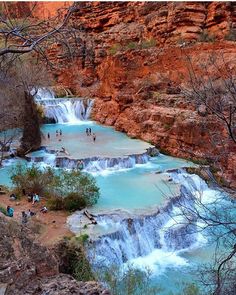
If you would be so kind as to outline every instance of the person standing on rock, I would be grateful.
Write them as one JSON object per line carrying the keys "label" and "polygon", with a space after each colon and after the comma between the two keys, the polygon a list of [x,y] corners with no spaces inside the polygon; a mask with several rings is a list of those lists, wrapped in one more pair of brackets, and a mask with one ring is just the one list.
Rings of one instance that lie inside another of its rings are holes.
{"label": "person standing on rock", "polygon": [[48,133],[47,136],[50,141],[50,133]]}

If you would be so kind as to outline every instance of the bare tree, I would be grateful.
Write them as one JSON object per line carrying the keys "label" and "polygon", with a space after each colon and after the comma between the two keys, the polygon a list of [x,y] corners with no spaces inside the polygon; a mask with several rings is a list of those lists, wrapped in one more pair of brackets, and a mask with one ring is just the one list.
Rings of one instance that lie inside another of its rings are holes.
{"label": "bare tree", "polygon": [[234,144],[236,144],[236,73],[233,61],[226,61],[223,53],[212,52],[206,59],[201,62],[198,62],[198,69],[194,65],[190,56],[183,50],[183,53],[187,62],[187,67],[189,79],[187,87],[182,90],[186,96],[192,102],[199,106],[204,106],[207,112],[215,117],[226,129],[229,137]]}
{"label": "bare tree", "polygon": [[218,187],[215,196],[211,199],[204,194],[205,187],[200,187],[196,188],[190,176],[184,175],[185,180],[188,184],[189,189],[181,185],[180,192],[180,197],[176,197],[176,195],[172,193],[176,201],[175,206],[177,210],[174,210],[170,215],[174,222],[172,230],[179,227],[179,226],[185,228],[184,234],[194,236],[198,234],[201,234],[207,238],[210,245],[214,246],[213,257],[214,255],[214,263],[209,265],[205,265],[198,270],[199,275],[199,279],[204,286],[205,292],[204,294],[221,295],[233,295],[235,290],[236,270],[236,202],[234,197],[227,195],[225,191]]}
{"label": "bare tree", "polygon": [[[16,142],[19,137],[19,130],[15,128],[11,128],[13,129],[0,131],[0,168],[2,165],[3,161],[5,158],[5,156],[8,156],[14,142],[15,140]],[[0,114],[0,119],[2,123],[4,120],[9,121],[6,114],[5,113],[3,114],[4,113]]]}
{"label": "bare tree", "polygon": [[[32,14],[35,9],[37,9],[37,3],[34,4],[31,10],[27,16],[22,20],[15,18],[9,13],[7,7],[7,3],[4,3],[4,8],[0,16],[0,23],[1,27],[0,32],[0,36],[3,46],[0,50],[0,56],[3,56],[7,54],[15,54],[20,55],[28,53],[34,51],[39,54],[43,53],[42,52],[42,48],[39,46],[45,46],[45,42],[56,41],[50,38],[56,38],[58,34],[61,38],[62,36],[63,30],[68,23],[69,19],[74,12],[78,10],[77,6],[73,5],[68,8],[66,12],[62,9],[58,10],[58,14],[53,18],[47,20],[33,21],[32,18]],[[60,20],[63,16],[64,14],[64,18],[62,22]]]}
{"label": "bare tree", "polygon": [[[67,28],[68,23],[71,16],[78,8],[74,4],[67,9],[60,9],[55,17],[45,20],[39,20],[32,18],[33,9],[37,9],[37,2],[23,19],[14,18],[8,9],[8,4],[3,2],[0,17],[0,39],[1,43],[0,54],[0,76],[2,82],[17,90],[23,95],[23,99],[19,103],[24,105],[23,134],[21,142],[21,147],[18,151],[19,155],[23,155],[31,150],[35,150],[40,146],[41,142],[39,123],[36,107],[33,97],[32,90],[42,85],[41,79],[37,79],[40,72],[42,78],[42,68],[44,64],[52,66],[47,54],[47,50],[59,42],[72,56],[74,53],[74,46],[72,51],[70,44],[71,38],[71,28]],[[31,65],[26,61],[30,59]],[[25,55],[31,53],[30,57]],[[45,77],[49,77],[48,73]]]}

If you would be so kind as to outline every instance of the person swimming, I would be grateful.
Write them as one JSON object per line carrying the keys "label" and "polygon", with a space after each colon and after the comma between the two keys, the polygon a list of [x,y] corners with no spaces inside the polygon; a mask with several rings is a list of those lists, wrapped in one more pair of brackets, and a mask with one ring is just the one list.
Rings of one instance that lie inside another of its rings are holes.
{"label": "person swimming", "polygon": [[96,140],[96,135],[97,134],[93,133],[93,142],[97,141]]}

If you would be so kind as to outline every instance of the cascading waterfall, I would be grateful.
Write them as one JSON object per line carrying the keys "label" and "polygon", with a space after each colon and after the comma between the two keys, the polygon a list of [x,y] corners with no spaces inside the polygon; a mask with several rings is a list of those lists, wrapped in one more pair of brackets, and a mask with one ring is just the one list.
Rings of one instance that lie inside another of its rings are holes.
{"label": "cascading waterfall", "polygon": [[88,120],[92,109],[93,100],[89,99],[79,98],[68,99],[64,98],[55,98],[55,94],[52,90],[44,88],[40,88],[35,96],[35,101],[42,106],[43,106],[46,118],[53,119],[57,123],[77,123],[84,120]]}
{"label": "cascading waterfall", "polygon": [[[127,169],[134,168],[136,164],[144,164],[148,162],[149,158],[149,157],[145,152],[144,154],[136,155],[132,155],[125,157],[112,158],[104,157],[94,157],[82,159],[83,163],[83,167],[86,172],[96,173],[99,172],[103,172],[107,170],[116,170],[118,171],[123,169]],[[78,160],[74,159],[70,159],[66,157],[58,157],[56,160],[56,166],[59,167],[64,168],[64,167],[72,169],[74,168],[78,168]]]}
{"label": "cascading waterfall", "polygon": [[[211,191],[203,180],[196,175],[190,175],[180,170],[169,175],[177,182],[185,177],[185,182],[181,183],[179,196],[174,196],[168,200],[164,206],[156,210],[156,212],[149,215],[131,216],[125,217],[121,213],[117,214],[116,213],[107,215],[103,214],[96,217],[99,226],[104,229],[105,233],[97,236],[91,237],[91,242],[88,247],[88,257],[95,268],[102,265],[108,266],[113,264],[120,265],[131,262],[134,264],[141,259],[143,263],[146,258],[149,259],[160,259],[160,255],[168,253],[182,263],[185,263],[182,258],[178,256],[178,253],[191,249],[193,247],[198,246],[205,241],[202,235],[197,232],[197,221],[193,216],[191,225],[186,221],[184,216],[179,214],[181,205],[192,207],[195,206],[196,191],[201,188],[207,195]],[[72,230],[76,232],[76,223],[78,226],[78,216],[72,215],[68,222]],[[187,180],[188,176],[191,185]],[[106,229],[110,229],[107,234]]]}

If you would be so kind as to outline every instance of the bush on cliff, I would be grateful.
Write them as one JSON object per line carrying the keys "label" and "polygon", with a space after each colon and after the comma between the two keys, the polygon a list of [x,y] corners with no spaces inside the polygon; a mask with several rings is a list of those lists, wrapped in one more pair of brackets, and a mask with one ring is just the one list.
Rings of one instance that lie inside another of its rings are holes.
{"label": "bush on cliff", "polygon": [[59,243],[55,249],[56,253],[60,260],[59,263],[59,268],[60,272],[72,275],[76,280],[81,281],[85,281],[94,280],[95,278],[90,265],[87,259],[85,253],[84,246],[85,235],[84,235],[81,243],[80,238],[69,238],[71,239],[66,238]]}
{"label": "bush on cliff", "polygon": [[64,209],[70,211],[74,211],[85,207],[94,205],[97,201],[99,197],[99,188],[97,187],[95,179],[90,175],[79,170],[66,171],[64,170],[58,170],[48,167],[43,169],[34,164],[29,167],[20,164],[13,168],[11,179],[17,195],[21,195],[23,188],[28,193],[36,193],[48,199],[48,208],[55,210],[60,210]]}

